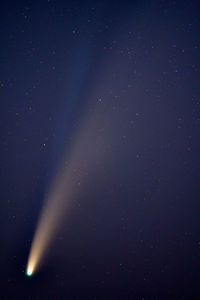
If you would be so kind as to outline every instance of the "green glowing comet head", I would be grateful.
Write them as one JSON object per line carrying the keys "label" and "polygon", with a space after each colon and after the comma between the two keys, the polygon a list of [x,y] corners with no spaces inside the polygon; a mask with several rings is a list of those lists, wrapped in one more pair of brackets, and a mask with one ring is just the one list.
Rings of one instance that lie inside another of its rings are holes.
{"label": "green glowing comet head", "polygon": [[32,274],[30,271],[27,271],[26,274],[29,278]]}

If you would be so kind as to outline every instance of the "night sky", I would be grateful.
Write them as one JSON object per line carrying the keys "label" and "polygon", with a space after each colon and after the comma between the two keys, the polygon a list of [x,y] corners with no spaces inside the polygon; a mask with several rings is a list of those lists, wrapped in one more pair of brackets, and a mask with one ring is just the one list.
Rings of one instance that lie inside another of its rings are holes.
{"label": "night sky", "polygon": [[[200,225],[199,220],[200,204],[200,5],[198,0],[79,1],[49,0],[39,1],[2,1],[0,12],[0,218],[0,299],[81,299],[134,299],[138,300],[191,299],[200,299]],[[63,212],[62,221],[44,255],[46,259],[33,277],[26,277],[26,265],[44,201],[55,181],[56,174],[62,169],[67,173],[66,183],[65,204],[56,203]]]}

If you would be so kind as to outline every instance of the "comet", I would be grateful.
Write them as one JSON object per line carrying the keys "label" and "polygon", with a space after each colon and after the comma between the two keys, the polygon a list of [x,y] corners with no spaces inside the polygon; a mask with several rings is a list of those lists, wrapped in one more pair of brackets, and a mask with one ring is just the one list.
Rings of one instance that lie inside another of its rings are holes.
{"label": "comet", "polygon": [[66,214],[66,210],[67,204],[71,198],[71,193],[73,190],[73,183],[70,178],[68,171],[64,170],[58,176],[50,190],[49,195],[45,201],[39,220],[34,238],[31,246],[31,250],[29,255],[26,272],[27,276],[33,275],[38,269],[43,258],[45,253],[48,252],[50,243],[57,232],[65,214]]}
{"label": "comet", "polygon": [[77,131],[70,149],[64,156],[59,166],[56,174],[50,187],[44,202],[41,214],[39,218],[34,237],[32,243],[27,265],[26,272],[27,276],[30,276],[37,272],[48,252],[50,252],[50,246],[58,231],[63,221],[65,221],[68,213],[69,213],[69,207],[77,193],[79,193],[80,187],[84,187],[88,178],[88,169],[91,173],[93,168],[95,168],[95,160],[99,158],[105,152],[102,147],[105,145],[105,139],[100,138],[96,134],[98,131],[98,118],[95,113],[92,117],[87,115],[81,123],[80,130]]}

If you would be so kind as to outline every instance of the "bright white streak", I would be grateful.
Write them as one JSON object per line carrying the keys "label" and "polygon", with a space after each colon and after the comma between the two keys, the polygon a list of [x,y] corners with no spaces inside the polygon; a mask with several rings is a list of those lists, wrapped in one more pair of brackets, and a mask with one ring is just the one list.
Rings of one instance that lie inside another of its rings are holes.
{"label": "bright white streak", "polygon": [[[70,153],[67,157],[68,164],[65,170],[62,169],[57,176],[46,200],[41,214],[29,256],[27,269],[32,273],[37,269],[50,244],[54,237],[59,226],[67,211],[68,206],[74,197],[74,193],[78,188],[78,182],[84,185],[83,180],[87,182],[93,176],[92,172],[102,165],[102,161],[106,165],[105,158],[109,166],[115,158],[128,157],[134,147],[133,146],[134,142],[135,144],[132,126],[128,126],[129,122],[133,123],[135,112],[142,107],[146,100],[143,91],[140,86],[140,79],[134,88],[132,97],[127,91],[127,84],[132,76],[132,68],[130,68],[130,59],[119,60],[118,50],[114,54],[110,54],[101,65],[100,69],[95,71],[95,78],[87,94],[87,99],[92,99],[85,110],[86,114],[84,119],[79,126],[80,130],[73,140],[75,142],[72,146]],[[120,34],[119,39],[122,44],[118,43],[118,49],[127,42],[126,34],[120,28]],[[135,131],[139,128],[136,121]],[[114,74],[123,74],[123,76],[114,76]],[[135,102],[135,108],[131,103]]]}
{"label": "bright white streak", "polygon": [[[95,171],[102,161],[109,160],[113,153],[112,148],[118,149],[119,147],[113,144],[113,141],[118,138],[119,133],[121,129],[120,116],[116,114],[113,105],[115,106],[108,96],[108,100],[105,107],[104,102],[97,95],[102,94],[94,87],[95,93],[88,96],[93,100],[89,105],[88,113],[83,118],[82,122],[79,123],[79,129],[73,139],[73,143],[68,154],[64,159],[57,175],[44,203],[43,209],[39,219],[36,231],[32,244],[27,266],[27,271],[29,270],[32,274],[35,273],[48,249],[67,212],[70,204],[74,196],[78,189],[78,184],[80,181],[82,186],[92,178],[94,169]],[[109,79],[101,73],[103,82],[109,85]],[[99,99],[95,103],[93,99]],[[64,165],[67,159],[68,164]],[[118,88],[120,90],[120,84]]]}
{"label": "bright white streak", "polygon": [[39,221],[35,235],[32,245],[28,261],[27,269],[27,273],[31,273],[31,274],[35,273],[36,269],[39,265],[42,259],[45,252],[44,250],[47,249],[52,238],[52,237],[56,232],[62,218],[62,214],[64,213],[63,209],[63,203],[65,199],[66,194],[66,190],[68,190],[67,197],[69,197],[71,188],[68,185],[67,174],[62,173],[57,179],[50,192],[46,202],[44,205]]}
{"label": "bright white streak", "polygon": [[49,247],[50,243],[60,226],[66,214],[68,207],[78,188],[77,184],[81,180],[81,184],[86,180],[87,176],[85,176],[89,168],[91,170],[95,160],[102,155],[105,141],[105,135],[103,140],[96,135],[97,127],[100,122],[96,112],[90,118],[87,116],[79,133],[74,138],[75,142],[72,146],[71,153],[68,157],[67,161],[70,162],[66,165],[65,163],[66,159],[61,163],[61,167],[47,196],[39,220],[34,238],[32,243],[27,266],[27,273],[35,273]]}

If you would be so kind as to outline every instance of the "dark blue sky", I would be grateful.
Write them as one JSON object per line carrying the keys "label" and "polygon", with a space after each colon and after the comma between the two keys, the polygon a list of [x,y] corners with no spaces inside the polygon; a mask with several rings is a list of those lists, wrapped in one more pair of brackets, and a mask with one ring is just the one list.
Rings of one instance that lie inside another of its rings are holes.
{"label": "dark blue sky", "polygon": [[[199,2],[182,0],[127,1],[8,1],[1,5],[0,16],[0,143],[0,205],[1,284],[0,299],[94,299],[200,299],[199,276],[200,232],[199,228],[200,132],[200,35]],[[72,156],[77,169],[72,175],[74,185],[77,189],[64,222],[51,245],[47,265],[33,278],[26,278],[25,271],[28,255],[42,205],[58,167],[63,160],[63,154],[68,165]]]}

